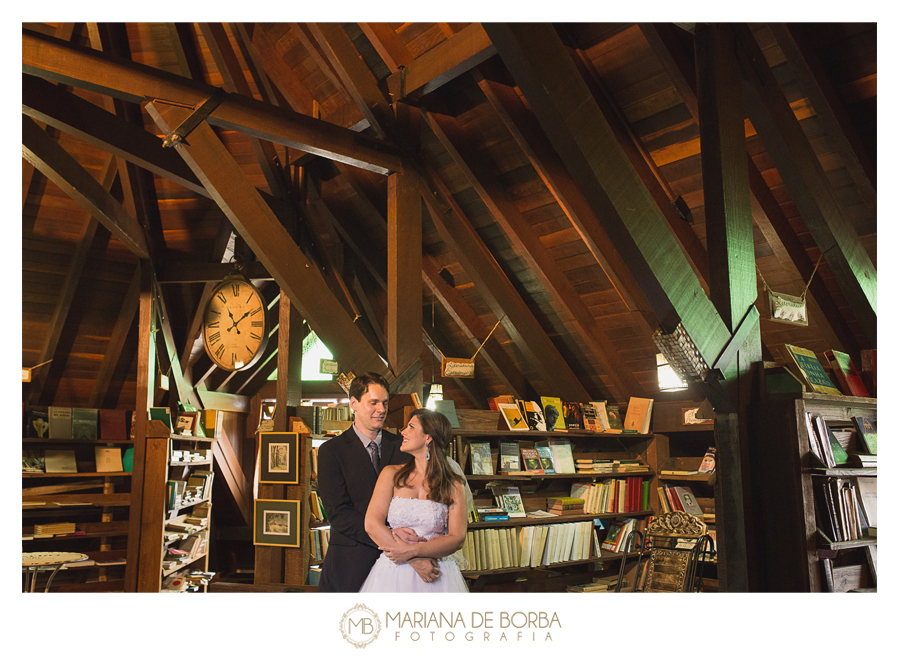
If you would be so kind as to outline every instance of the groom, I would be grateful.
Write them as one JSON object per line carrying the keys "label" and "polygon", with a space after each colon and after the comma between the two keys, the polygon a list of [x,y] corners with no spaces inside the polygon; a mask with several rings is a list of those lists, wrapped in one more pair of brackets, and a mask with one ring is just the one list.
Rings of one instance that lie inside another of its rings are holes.
{"label": "groom", "polygon": [[[350,406],[355,415],[353,426],[341,435],[325,442],[318,451],[318,493],[323,502],[326,516],[331,525],[330,538],[318,587],[321,592],[358,592],[380,552],[365,530],[365,515],[381,467],[391,464],[402,464],[409,460],[409,456],[400,451],[401,439],[395,435],[382,430],[387,412],[389,394],[387,381],[378,373],[364,373],[353,380],[349,388]],[[426,576],[439,571],[435,560],[420,558],[409,562],[424,581]],[[407,539],[413,541],[414,534]]]}

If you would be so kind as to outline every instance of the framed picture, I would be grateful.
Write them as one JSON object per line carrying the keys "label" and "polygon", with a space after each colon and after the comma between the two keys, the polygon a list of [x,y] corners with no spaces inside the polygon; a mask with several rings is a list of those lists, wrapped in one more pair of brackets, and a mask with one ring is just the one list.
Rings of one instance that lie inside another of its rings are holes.
{"label": "framed picture", "polygon": [[269,484],[299,484],[299,435],[295,432],[261,432],[259,448],[259,482]]}
{"label": "framed picture", "polygon": [[178,417],[175,432],[176,434],[185,435],[193,435],[197,416],[197,412],[181,412]]}
{"label": "framed picture", "polygon": [[279,500],[257,499],[254,502],[254,527],[253,544],[260,545],[290,547],[300,547],[300,501],[294,500]]}

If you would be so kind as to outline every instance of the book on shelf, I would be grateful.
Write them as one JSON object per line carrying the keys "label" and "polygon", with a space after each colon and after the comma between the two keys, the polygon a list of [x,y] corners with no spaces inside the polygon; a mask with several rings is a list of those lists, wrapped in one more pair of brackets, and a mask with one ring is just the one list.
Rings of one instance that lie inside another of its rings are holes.
{"label": "book on shelf", "polygon": [[471,456],[472,474],[479,475],[493,475],[493,461],[490,448],[490,443],[486,442],[470,441],[469,445]]}
{"label": "book on shelf", "polygon": [[563,432],[567,431],[565,415],[561,399],[557,397],[546,397],[542,396],[540,399],[543,409],[545,422],[547,431]]}
{"label": "book on shelf", "polygon": [[642,434],[648,434],[650,427],[651,417],[654,400],[652,399],[636,397],[631,397],[629,401],[623,425],[624,431],[633,431]]}
{"label": "book on shelf", "polygon": [[118,409],[98,409],[99,427],[99,436],[101,440],[108,441],[125,441],[127,438],[127,411]]}
{"label": "book on shelf", "polygon": [[871,455],[877,455],[877,424],[874,418],[854,416],[853,422],[860,440],[860,444],[865,447],[866,451]]}
{"label": "book on shelf", "polygon": [[784,344],[779,347],[787,368],[796,376],[810,389],[815,392],[834,395],[841,395],[841,391],[836,388],[828,376],[824,368],[814,353],[808,349],[788,344]]}
{"label": "book on shelf", "polygon": [[500,411],[499,404],[515,404],[515,396],[511,395],[504,395],[488,399],[489,409],[491,410]]}
{"label": "book on shelf", "polygon": [[45,473],[45,459],[43,450],[22,449],[22,473]]}
{"label": "book on shelf", "polygon": [[95,441],[98,437],[98,409],[94,408],[76,408],[72,408],[72,438],[79,440],[86,440]]}
{"label": "book on shelf", "polygon": [[48,407],[31,407],[25,410],[25,426],[23,436],[29,438],[47,438],[49,431],[49,412]]}
{"label": "book on shelf", "polygon": [[849,354],[835,350],[827,350],[824,354],[832,368],[832,371],[840,389],[846,395],[862,397],[869,397],[869,393],[863,381],[862,377],[852,360]]}
{"label": "book on shelf", "polygon": [[545,474],[539,454],[536,448],[522,447],[520,449],[524,470],[526,474]]}
{"label": "book on shelf", "polygon": [[859,477],[854,479],[859,505],[868,529],[867,535],[873,537],[877,536],[877,480],[873,477]]}
{"label": "book on shelf", "polygon": [[434,402],[434,410],[441,413],[446,416],[451,426],[451,428],[458,429],[460,426],[454,401],[449,399],[439,400]]}
{"label": "book on shelf", "polygon": [[40,524],[36,524],[34,527],[34,535],[37,537],[41,537],[76,533],[76,524],[73,522],[56,522],[58,523]]}
{"label": "book on shelf", "polygon": [[549,518],[557,516],[553,514],[544,510],[535,510],[526,512],[526,517],[533,518]]}
{"label": "book on shelf", "polygon": [[54,439],[73,439],[72,428],[72,407],[49,406],[48,410],[49,420],[49,438]]}
{"label": "book on shelf", "polygon": [[607,407],[607,403],[604,399],[600,401],[593,401],[589,403],[594,407],[594,412],[596,420],[600,428],[599,431],[604,432],[610,429]]}
{"label": "book on shelf", "polygon": [[546,431],[547,429],[543,411],[540,405],[536,401],[522,400],[518,400],[517,403],[521,413],[530,431]]}
{"label": "book on shelf", "polygon": [[96,468],[97,472],[123,472],[122,454],[120,448],[113,448],[97,446],[94,448]]}
{"label": "book on shelf", "polygon": [[850,459],[850,463],[859,468],[877,468],[877,455],[873,455],[854,453],[849,455]]}
{"label": "book on shelf", "polygon": [[608,429],[606,431],[618,433],[622,432],[624,428],[622,416],[621,416],[618,404],[607,402],[606,408],[607,408]]}
{"label": "book on shelf", "polygon": [[584,429],[582,414],[581,404],[577,402],[563,402],[563,410],[564,408],[566,426],[567,430],[579,430]]}
{"label": "book on shelf", "polygon": [[150,407],[148,411],[149,420],[160,420],[165,426],[169,428],[170,434],[172,431],[171,411],[169,407]]}
{"label": "book on shelf", "polygon": [[698,470],[666,469],[660,470],[660,475],[685,476],[698,474],[700,472]]}
{"label": "book on shelf", "polygon": [[44,451],[45,469],[45,473],[74,473],[78,472],[74,450],[54,449],[47,449]]}
{"label": "book on shelf", "polygon": [[554,462],[553,464],[552,452],[549,446],[534,446],[537,452],[541,463],[541,467],[545,474],[555,474],[556,472]]}
{"label": "book on shelf", "polygon": [[860,352],[860,370],[863,381],[871,397],[877,397],[877,349],[862,349]]}
{"label": "book on shelf", "polygon": [[587,403],[582,403],[582,420],[585,430],[597,433],[602,432],[602,427],[597,417],[596,408],[591,401]]}
{"label": "book on shelf", "polygon": [[497,403],[498,409],[503,417],[509,429],[513,431],[528,431],[528,426],[522,413],[519,409],[518,405],[514,403]]}
{"label": "book on shelf", "polygon": [[700,517],[704,514],[693,493],[688,487],[677,486],[673,488],[677,494],[679,500],[683,511],[694,516]]}
{"label": "book on shelf", "polygon": [[714,472],[716,467],[715,457],[716,458],[716,447],[709,447],[701,461],[701,463],[698,469],[698,473],[708,474]]}
{"label": "book on shelf", "polygon": [[510,518],[524,518],[526,515],[522,498],[519,490],[517,486],[508,486],[494,485],[491,489],[498,507],[506,511]]}
{"label": "book on shelf", "polygon": [[518,443],[514,442],[505,442],[500,442],[499,465],[499,472],[504,473],[514,473],[522,471],[520,459]]}
{"label": "book on shelf", "polygon": [[574,474],[576,471],[571,445],[567,439],[549,439],[540,443],[535,447],[547,447],[550,449],[555,472],[563,474]]}

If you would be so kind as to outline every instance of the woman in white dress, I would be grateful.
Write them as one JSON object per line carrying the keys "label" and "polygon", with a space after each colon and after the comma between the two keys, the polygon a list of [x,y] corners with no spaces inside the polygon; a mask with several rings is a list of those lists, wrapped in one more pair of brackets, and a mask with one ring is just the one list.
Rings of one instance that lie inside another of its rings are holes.
{"label": "woman in white dress", "polygon": [[[405,465],[387,465],[380,474],[366,514],[365,525],[368,534],[383,552],[359,592],[468,592],[458,562],[460,558],[454,555],[464,543],[467,527],[467,514],[464,478],[450,466],[443,452],[451,438],[451,426],[443,414],[425,409],[416,409],[402,433],[403,440],[401,450],[415,457]],[[407,562],[416,557],[439,558],[440,575],[425,582]],[[391,528],[410,528],[416,532],[419,541],[413,543],[405,542],[393,532]]]}

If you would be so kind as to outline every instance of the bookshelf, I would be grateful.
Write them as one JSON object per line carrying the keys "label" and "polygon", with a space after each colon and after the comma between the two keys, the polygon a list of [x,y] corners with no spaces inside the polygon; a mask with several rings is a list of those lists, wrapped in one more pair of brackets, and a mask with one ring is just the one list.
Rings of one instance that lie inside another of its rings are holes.
{"label": "bookshelf", "polygon": [[822,416],[830,429],[851,427],[854,415],[877,419],[877,399],[809,393],[762,394],[750,407],[756,425],[751,455],[753,471],[757,475],[752,484],[758,511],[757,525],[761,530],[757,548],[764,561],[764,586],[767,591],[814,592],[875,588],[875,575],[868,565],[867,549],[877,547],[877,539],[867,537],[851,541],[835,541],[820,534],[817,528],[823,527],[823,518],[817,518],[814,489],[826,478],[877,478],[877,468],[822,467],[811,452],[805,418],[808,413]]}
{"label": "bookshelf", "polygon": [[[461,464],[473,494],[475,507],[497,507],[491,485],[518,487],[526,513],[547,510],[548,498],[570,496],[573,483],[620,481],[630,477],[647,484],[648,493],[654,492],[656,453],[655,436],[651,434],[607,434],[576,430],[566,432],[512,431],[501,429],[499,412],[487,411],[468,425],[469,429],[455,429],[451,455]],[[603,543],[611,521],[644,520],[656,513],[651,498],[648,504],[626,512],[605,512],[544,517],[521,517],[498,521],[475,521],[469,523],[467,541],[472,548],[464,548],[464,553],[491,542],[505,544],[510,552],[507,567],[483,568],[491,560],[480,557],[463,574],[471,591],[565,591],[567,586],[589,582],[593,576],[617,573],[623,553],[596,549]],[[569,441],[574,459],[640,459],[646,468],[636,472],[598,473],[510,474],[498,473],[500,442],[514,442],[521,448],[552,439]],[[550,557],[548,562],[523,557],[523,538],[540,531],[559,533],[560,539],[566,531],[571,552],[567,556],[564,550]],[[473,474],[469,446],[473,442],[488,442],[490,446],[494,475]],[[628,553],[627,559],[637,558],[638,552]],[[576,549],[583,541],[581,553]],[[636,498],[642,504],[642,495]]]}
{"label": "bookshelf", "polygon": [[[22,553],[56,551],[82,553],[88,556],[87,560],[62,567],[52,581],[51,592],[124,592],[124,574],[129,525],[131,470],[98,471],[95,459],[95,448],[119,448],[122,454],[134,444],[128,439],[75,439],[23,437],[22,508]],[[53,450],[72,451],[77,472],[55,473],[25,471],[25,451],[42,456]],[[36,591],[43,591],[50,572],[38,571]],[[74,524],[74,530],[65,529],[54,524]]]}

